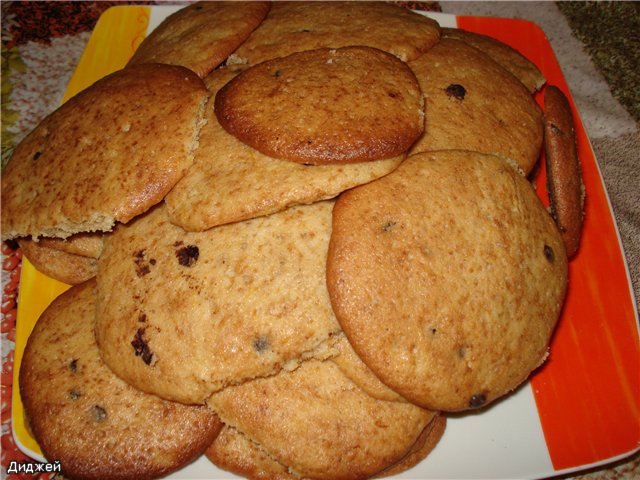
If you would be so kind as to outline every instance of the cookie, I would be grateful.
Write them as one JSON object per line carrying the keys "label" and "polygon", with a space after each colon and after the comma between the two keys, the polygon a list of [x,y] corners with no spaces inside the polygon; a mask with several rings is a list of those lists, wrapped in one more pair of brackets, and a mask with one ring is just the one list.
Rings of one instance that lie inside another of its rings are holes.
{"label": "cookie", "polygon": [[193,71],[200,77],[204,77],[227,58],[231,53],[247,39],[250,34],[263,20],[269,9],[269,2],[257,2],[206,1],[194,3],[169,16],[142,41],[127,65],[134,65],[144,63],[159,63],[183,66]]}
{"label": "cookie", "polygon": [[557,86],[547,86],[544,93],[545,157],[547,176],[547,187],[551,213],[557,224],[566,247],[568,258],[573,257],[578,250],[580,242],[584,212],[585,193],[580,163],[577,151],[577,142],[573,118],[568,100],[562,91]]}
{"label": "cookie", "polygon": [[438,443],[445,431],[447,420],[444,415],[437,415],[424,429],[414,444],[401,460],[395,464],[378,473],[375,478],[383,478],[397,475],[414,467],[428,456]]}
{"label": "cookie", "polygon": [[358,356],[343,333],[337,337],[335,347],[339,354],[329,360],[334,362],[345,376],[372,397],[379,400],[404,402],[406,400],[397,393],[385,385]]}
{"label": "cookie", "polygon": [[542,112],[530,93],[519,80],[478,49],[457,40],[443,38],[438,44],[410,65],[417,77],[425,97],[426,125],[425,133],[411,149],[411,153],[429,151],[461,149],[496,155],[509,160],[526,175],[532,170],[540,155],[543,137]]}
{"label": "cookie", "polygon": [[[210,447],[204,452],[208,459],[218,467],[244,477],[256,480],[294,480],[300,477],[290,472],[288,468],[274,459],[261,446],[254,442],[234,428],[225,425]],[[431,452],[443,435],[446,425],[446,418],[438,414],[423,430],[409,450],[399,462],[376,474],[374,478],[381,478],[396,475],[415,466]]]}
{"label": "cookie", "polygon": [[167,399],[189,403],[202,403],[213,391],[257,377],[273,374],[283,368],[293,368],[302,358],[317,356],[321,358],[334,354],[330,347],[331,336],[340,330],[332,310],[325,284],[326,253],[329,241],[333,201],[325,201],[306,206],[296,207],[268,216],[218,227],[202,232],[188,233],[170,223],[164,207],[158,206],[146,215],[127,225],[121,225],[107,238],[98,265],[98,300],[96,329],[98,341],[104,361],[119,375],[134,386]]}
{"label": "cookie", "polygon": [[356,353],[384,383],[410,401],[434,410],[456,411],[481,407],[515,389],[546,358],[549,341],[563,304],[567,279],[567,260],[563,242],[552,219],[526,180],[500,158],[475,152],[451,151],[413,155],[386,177],[343,193],[335,204],[327,265],[327,283],[334,312]]}
{"label": "cookie", "polygon": [[[240,141],[221,127],[211,106],[207,108],[207,124],[202,128],[194,162],[185,175],[165,198],[171,222],[189,231],[202,231],[215,226],[270,214],[291,206],[310,203],[334,197],[344,190],[373,180],[390,172],[400,164],[404,156],[383,160],[340,165],[304,165],[267,156]],[[225,84],[246,67],[234,67],[217,69],[204,80],[213,95]]]}
{"label": "cookie", "polygon": [[257,444],[277,462],[288,467],[289,472],[302,478],[327,479],[339,478],[344,479],[366,478],[400,461],[415,443],[423,430],[438,415],[408,403],[388,402],[373,399],[346,378],[333,362],[310,360],[301,364],[296,370],[226,388],[210,397],[207,402],[220,416],[227,426],[231,426]]}
{"label": "cookie", "polygon": [[507,44],[492,37],[472,32],[457,28],[442,28],[441,31],[442,38],[448,38],[462,41],[482,51],[519,79],[527,88],[532,93],[541,89],[546,82],[545,77],[535,64],[517,50]]}
{"label": "cookie", "polygon": [[184,67],[152,64],[137,66],[118,71],[100,80],[71,99],[43,120],[16,148],[2,175],[2,239],[31,236],[65,238],[79,232],[110,231],[115,222],[127,222],[161,200],[181,177],[192,162],[208,92],[201,79]]}
{"label": "cookie", "polygon": [[216,414],[205,406],[187,406],[166,401],[136,390],[114,375],[101,360],[94,336],[95,282],[91,281],[71,288],[55,300],[40,317],[26,345],[20,371],[20,392],[31,430],[47,459],[59,461],[64,477],[90,479],[112,478],[116,472],[119,479],[138,479],[155,478],[173,471],[197,457],[211,444],[222,426]]}
{"label": "cookie", "polygon": [[219,468],[253,480],[294,480],[300,478],[289,472],[287,467],[276,461],[260,446],[246,437],[234,428],[225,425],[218,436],[205,452],[208,459]]}
{"label": "cookie", "polygon": [[103,245],[103,232],[83,232],[64,239],[60,238],[52,238],[42,237],[37,240],[38,244],[44,246],[67,253],[97,259],[100,255]]}
{"label": "cookie", "polygon": [[39,242],[27,238],[17,240],[24,255],[33,265],[38,271],[49,277],[70,285],[74,285],[82,283],[96,276],[97,270],[97,260],[91,257],[69,253],[59,249],[51,247]]}
{"label": "cookie", "polygon": [[417,80],[407,65],[390,54],[374,48],[356,46],[334,49],[326,48],[295,53],[286,57],[269,60],[245,70],[220,89],[215,96],[215,115],[224,129],[246,144],[266,155],[305,164],[334,164],[361,162],[390,158],[403,154],[421,134],[424,127],[423,100]]}
{"label": "cookie", "polygon": [[355,45],[374,47],[391,53],[404,61],[415,59],[434,45],[440,39],[440,27],[436,21],[397,5],[383,2],[275,2],[266,18],[233,55],[250,64],[255,64],[278,57],[283,57],[297,52],[325,47],[336,48]]}

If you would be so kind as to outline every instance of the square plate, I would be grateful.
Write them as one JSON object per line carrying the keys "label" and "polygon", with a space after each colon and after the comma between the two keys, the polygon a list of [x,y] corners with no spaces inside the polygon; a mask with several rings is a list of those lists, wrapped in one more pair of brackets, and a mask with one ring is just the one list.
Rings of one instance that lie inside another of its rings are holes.
{"label": "square plate", "polygon": [[[522,20],[448,15],[428,12],[444,27],[457,27],[494,37],[516,48],[540,68],[549,83],[558,86],[568,97],[573,110],[587,198],[581,248],[570,264],[570,284],[562,316],[552,341],[550,357],[528,382],[513,393],[479,412],[450,415],[445,434],[433,452],[420,464],[395,478],[541,478],[598,466],[632,454],[640,449],[640,352],[637,311],[617,227],[597,162],[558,62],[544,33],[536,24]],[[124,66],[144,37],[179,6],[119,6],[108,9],[100,18],[68,86],[63,102],[102,77]],[[25,258],[21,276],[15,353],[14,386],[18,384],[18,373],[24,347],[35,322],[51,301],[69,287],[40,274]],[[29,456],[44,462],[39,446],[25,428],[18,388],[13,388],[12,426],[16,444]],[[210,478],[238,478],[219,469],[203,457],[168,477],[179,479]],[[542,201],[547,204],[544,165],[543,161],[535,182]],[[542,107],[542,93],[535,93],[535,99]]]}

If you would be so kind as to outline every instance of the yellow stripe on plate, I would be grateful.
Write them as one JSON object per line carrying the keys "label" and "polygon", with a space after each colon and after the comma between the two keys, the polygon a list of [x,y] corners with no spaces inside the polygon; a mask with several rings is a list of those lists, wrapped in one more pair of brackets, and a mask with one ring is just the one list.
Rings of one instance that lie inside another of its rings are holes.
{"label": "yellow stripe on plate", "polygon": [[25,256],[23,257],[19,289],[14,365],[14,378],[12,394],[12,426],[16,442],[24,448],[37,454],[42,455],[40,448],[29,432],[25,423],[23,407],[19,393],[19,372],[24,349],[29,336],[41,314],[54,299],[69,288],[68,285],[45,276],[35,269]]}
{"label": "yellow stripe on plate", "polygon": [[90,39],[82,55],[78,66],[70,80],[64,97],[63,102],[92,84],[99,79],[124,67],[129,60],[140,43],[145,37],[151,11],[150,7],[140,6],[117,6],[108,9],[102,14]]}
{"label": "yellow stripe on plate", "polygon": [[[101,78],[124,67],[146,34],[151,8],[144,6],[116,6],[105,11],[100,17],[66,89],[63,99],[63,103]],[[69,288],[68,285],[52,279],[37,271],[29,261],[23,257],[19,290],[14,365],[14,378],[12,394],[12,427],[16,442],[26,454],[36,457],[42,457],[42,451],[29,432],[25,423],[23,406],[19,393],[19,372],[24,349],[28,338],[41,314],[54,299]]]}

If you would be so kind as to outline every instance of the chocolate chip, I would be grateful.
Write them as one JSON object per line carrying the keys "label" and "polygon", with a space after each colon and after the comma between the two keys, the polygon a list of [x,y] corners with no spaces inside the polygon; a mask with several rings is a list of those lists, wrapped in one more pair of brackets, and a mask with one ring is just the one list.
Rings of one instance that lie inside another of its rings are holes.
{"label": "chocolate chip", "polygon": [[555,255],[553,249],[548,245],[544,245],[544,249],[543,250],[545,258],[551,263],[553,263],[555,259]]}
{"label": "chocolate chip", "polygon": [[477,408],[480,407],[486,403],[486,398],[485,394],[476,394],[471,397],[469,401],[469,407],[473,408]]}
{"label": "chocolate chip", "polygon": [[147,265],[143,265],[136,269],[136,273],[138,277],[141,277],[147,275],[149,272],[150,274],[150,269]]}
{"label": "chocolate chip", "polygon": [[313,30],[307,29],[302,29],[301,32],[306,33],[310,32]]}
{"label": "chocolate chip", "polygon": [[437,329],[434,327],[433,327],[429,329],[430,333],[433,335],[435,335],[437,333]]}
{"label": "chocolate chip", "polygon": [[144,323],[147,321],[147,317],[146,314],[142,313],[144,314],[139,315],[138,320],[138,322],[143,323]]}
{"label": "chocolate chip", "polygon": [[69,398],[72,400],[76,400],[81,397],[81,395],[80,391],[74,388],[75,389],[70,390],[69,393]]}
{"label": "chocolate chip", "polygon": [[391,221],[387,221],[382,225],[382,229],[384,232],[388,232],[392,230],[395,227],[396,223],[397,222]]}
{"label": "chocolate chip", "polygon": [[99,423],[103,422],[107,418],[107,414],[106,410],[102,407],[98,405],[91,406],[90,413],[93,420]]}
{"label": "chocolate chip", "polygon": [[462,359],[463,358],[465,358],[466,354],[466,349],[464,347],[460,347],[462,348],[459,348],[457,354],[458,352],[458,357]]}
{"label": "chocolate chip", "polygon": [[390,91],[392,92],[388,92],[388,95],[392,98],[396,98],[400,95],[396,92]]}
{"label": "chocolate chip", "polygon": [[197,261],[199,257],[199,248],[194,245],[190,245],[179,249],[175,252],[176,256],[180,265],[189,267],[193,265]]}
{"label": "chocolate chip", "polygon": [[458,84],[450,84],[445,90],[446,93],[449,97],[453,97],[458,100],[462,101],[464,99],[466,92],[466,90],[462,85]]}
{"label": "chocolate chip", "polygon": [[36,151],[33,156],[32,159],[35,161],[39,159],[41,157],[42,153],[43,152],[37,151]]}
{"label": "chocolate chip", "polygon": [[254,339],[253,343],[253,347],[257,352],[261,353],[266,350],[267,350],[269,346],[269,342],[266,336],[261,336]]}
{"label": "chocolate chip", "polygon": [[135,355],[141,357],[145,364],[150,365],[153,359],[153,354],[148,346],[147,341],[144,337],[145,332],[145,328],[139,328],[136,333],[131,343],[134,349]]}
{"label": "chocolate chip", "polygon": [[77,372],[77,364],[78,360],[76,359],[74,359],[69,363],[68,368],[72,373],[73,373]]}
{"label": "chocolate chip", "polygon": [[281,75],[281,71],[279,70],[275,70],[273,74],[273,75],[275,78],[279,78]]}
{"label": "chocolate chip", "polygon": [[[136,266],[136,273],[138,277],[142,277],[150,273],[150,268],[148,264],[145,259],[146,253],[144,249],[134,252],[134,262]],[[155,264],[155,259],[152,263]]]}

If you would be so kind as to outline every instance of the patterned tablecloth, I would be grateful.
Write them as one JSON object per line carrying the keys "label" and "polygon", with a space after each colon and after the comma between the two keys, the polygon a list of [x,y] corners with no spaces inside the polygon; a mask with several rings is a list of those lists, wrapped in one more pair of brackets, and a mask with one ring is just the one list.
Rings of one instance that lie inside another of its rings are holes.
{"label": "patterned tablecloth", "polygon": [[[638,83],[640,47],[640,4],[623,6],[628,13],[623,18],[604,14],[600,9],[615,8],[610,5],[583,4],[586,17],[576,19],[574,2],[559,6],[552,2],[401,2],[411,7],[418,7],[465,15],[485,15],[528,19],[540,25],[547,35],[559,60],[595,152],[610,196],[628,261],[636,300],[639,296],[640,204],[640,136],[638,126]],[[2,165],[6,163],[13,147],[45,116],[59,106],[66,86],[100,14],[114,4],[143,2],[10,2],[2,1]],[[1,418],[2,478],[19,478],[18,474],[7,476],[6,467],[13,460],[26,460],[13,443],[10,420],[16,309],[21,253],[16,244],[10,242],[2,245],[2,286],[3,290],[1,331],[2,363],[1,387],[2,407]],[[640,479],[640,457],[636,455],[616,464],[574,477],[584,479]],[[620,42],[630,48],[620,60],[618,52],[593,48],[591,31],[598,35],[618,35]],[[626,61],[630,71],[621,85],[609,76],[607,80],[600,72],[608,73],[603,65],[617,60]],[[612,19],[613,25],[602,25],[603,19]],[[54,478],[52,474],[41,474],[39,478]],[[591,28],[590,22],[597,23],[598,29]]]}

